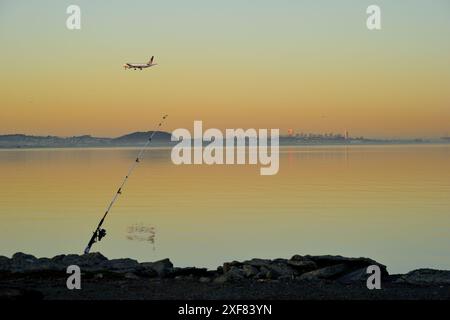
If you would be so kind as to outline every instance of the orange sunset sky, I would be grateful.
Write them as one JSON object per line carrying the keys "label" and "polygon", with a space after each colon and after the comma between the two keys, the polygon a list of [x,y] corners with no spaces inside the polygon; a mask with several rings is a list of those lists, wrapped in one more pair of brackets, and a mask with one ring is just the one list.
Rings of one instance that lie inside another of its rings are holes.
{"label": "orange sunset sky", "polygon": [[[284,134],[289,127],[298,132],[343,132],[347,129],[352,136],[383,137],[440,137],[450,132],[450,5],[447,0],[375,1],[382,9],[382,31],[369,31],[366,27],[366,9],[373,1],[358,0],[333,1],[172,1],[23,1],[0,0],[0,134],[19,133],[42,135],[76,135],[115,136],[135,131],[151,130],[164,112],[171,116],[165,130],[170,131],[180,127],[192,129],[193,120],[203,120],[204,127],[231,128],[279,128]],[[68,30],[65,25],[68,4],[79,4],[82,13],[81,30]],[[123,70],[124,62],[146,62],[154,54],[158,66],[143,71]]]}

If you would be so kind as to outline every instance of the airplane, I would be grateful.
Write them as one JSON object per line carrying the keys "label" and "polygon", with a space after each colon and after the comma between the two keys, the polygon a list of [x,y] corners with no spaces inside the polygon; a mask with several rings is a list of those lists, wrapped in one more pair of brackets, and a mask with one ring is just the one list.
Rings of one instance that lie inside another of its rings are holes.
{"label": "airplane", "polygon": [[133,68],[134,70],[138,69],[143,70],[141,69],[151,67],[157,65],[156,63],[153,63],[154,57],[153,55],[148,63],[127,63],[123,65],[124,69],[129,69]]}

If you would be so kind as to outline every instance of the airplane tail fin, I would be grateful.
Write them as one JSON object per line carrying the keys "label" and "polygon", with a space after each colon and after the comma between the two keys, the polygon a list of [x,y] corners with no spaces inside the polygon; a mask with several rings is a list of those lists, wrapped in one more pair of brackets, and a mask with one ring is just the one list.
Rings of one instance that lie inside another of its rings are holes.
{"label": "airplane tail fin", "polygon": [[155,56],[152,56],[148,64],[151,65],[153,63],[154,57]]}

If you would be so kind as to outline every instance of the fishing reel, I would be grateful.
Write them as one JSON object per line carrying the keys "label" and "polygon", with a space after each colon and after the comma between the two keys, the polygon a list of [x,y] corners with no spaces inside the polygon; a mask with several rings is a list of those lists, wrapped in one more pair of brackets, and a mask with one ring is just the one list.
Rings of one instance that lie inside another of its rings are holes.
{"label": "fishing reel", "polygon": [[96,236],[97,237],[97,241],[102,241],[100,240],[106,236],[106,230],[104,229],[99,229]]}
{"label": "fishing reel", "polygon": [[84,254],[89,254],[91,248],[93,244],[99,241],[106,236],[106,230],[104,229],[98,228],[93,234],[87,246],[84,251]]}

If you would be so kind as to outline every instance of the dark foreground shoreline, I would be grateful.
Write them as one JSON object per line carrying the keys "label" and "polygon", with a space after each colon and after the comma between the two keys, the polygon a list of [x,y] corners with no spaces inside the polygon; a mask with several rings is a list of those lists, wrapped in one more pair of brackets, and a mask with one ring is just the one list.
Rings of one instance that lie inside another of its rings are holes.
{"label": "dark foreground shoreline", "polygon": [[[427,269],[417,269],[406,274],[389,275],[384,265],[367,258],[349,258],[338,256],[304,256],[296,255],[288,259],[253,259],[240,262],[236,261],[224,263],[215,270],[194,267],[188,268],[178,268],[173,266],[169,259],[152,262],[139,263],[132,259],[108,259],[99,253],[93,253],[86,255],[61,255],[51,258],[37,258],[31,255],[17,253],[11,258],[0,256],[0,299],[17,300],[166,300],[417,300],[450,300],[450,271]],[[68,265],[78,265],[81,270],[81,290],[67,290],[66,281],[69,276],[66,272]],[[377,265],[381,272],[381,290],[369,290],[366,284],[368,276],[367,267],[371,265]]]}

